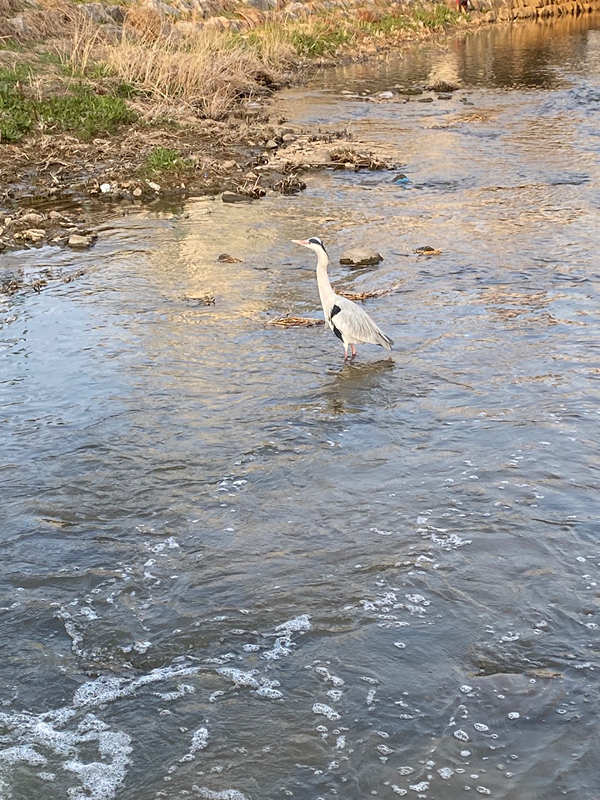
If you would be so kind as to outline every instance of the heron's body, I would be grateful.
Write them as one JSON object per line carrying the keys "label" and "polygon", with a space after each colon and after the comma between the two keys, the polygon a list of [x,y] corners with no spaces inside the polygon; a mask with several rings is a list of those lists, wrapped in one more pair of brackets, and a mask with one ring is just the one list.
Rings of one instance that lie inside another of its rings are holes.
{"label": "heron's body", "polygon": [[308,240],[294,240],[295,242],[314,250],[317,255],[317,283],[326,323],[335,335],[342,341],[345,351],[345,359],[348,359],[348,346],[352,352],[352,359],[356,354],[355,344],[368,343],[382,346],[390,350],[393,344],[393,340],[383,333],[377,325],[362,308],[352,301],[335,293],[328,277],[327,268],[329,264],[329,258],[320,239],[313,237]]}

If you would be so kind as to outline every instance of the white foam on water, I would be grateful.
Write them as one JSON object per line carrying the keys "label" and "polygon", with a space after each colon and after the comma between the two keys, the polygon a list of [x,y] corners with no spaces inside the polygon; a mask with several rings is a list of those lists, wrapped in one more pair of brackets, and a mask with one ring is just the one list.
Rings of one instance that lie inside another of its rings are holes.
{"label": "white foam on water", "polygon": [[191,685],[187,684],[179,684],[176,691],[160,693],[162,692],[155,692],[154,695],[166,701],[172,701],[181,698],[187,694],[191,694],[195,693],[195,687]]}
{"label": "white foam on water", "polygon": [[292,632],[307,631],[311,630],[312,626],[310,622],[310,615],[306,614],[302,614],[293,619],[278,625],[275,630],[278,631]]}
{"label": "white foam on water", "polygon": [[48,760],[41,754],[34,750],[32,746],[28,745],[17,745],[0,751],[0,765],[14,765],[23,762],[33,766],[45,766]]}
{"label": "white foam on water", "polygon": [[237,668],[229,667],[222,667],[217,669],[217,673],[227,678],[233,682],[235,686],[255,689],[255,690],[259,688],[259,683],[255,677],[259,672],[256,670],[252,670],[245,672]]}
{"label": "white foam on water", "polygon": [[269,699],[279,699],[283,698],[283,693],[273,687],[281,685],[278,681],[270,681],[263,678],[262,685],[254,692],[257,696]]}
{"label": "white foam on water", "polygon": [[321,703],[314,703],[312,707],[312,712],[319,715],[323,715],[330,720],[338,720],[341,718],[339,713],[330,707],[325,704]]}
{"label": "white foam on water", "polygon": [[207,747],[209,738],[209,732],[206,727],[202,727],[193,732],[191,745],[189,753],[193,756],[197,752],[203,750]]}
{"label": "white foam on water", "polygon": [[[10,796],[11,782],[23,779],[19,771],[13,778],[11,767],[26,764],[33,767],[46,766],[50,759],[67,758],[61,765],[62,770],[76,775],[80,785],[68,788],[65,794],[72,800],[111,800],[124,780],[131,751],[131,738],[124,732],[110,730],[108,725],[88,712],[76,727],[65,730],[65,726],[72,722],[77,712],[72,708],[61,708],[38,715],[22,713],[12,715],[0,714],[0,724],[5,730],[4,740],[11,739],[18,743],[0,751],[0,771],[2,775],[2,785]],[[43,781],[53,781],[57,778],[54,772],[45,771],[36,774]],[[82,760],[82,751],[88,759],[92,745],[97,748],[99,759],[95,761]]]}
{"label": "white foam on water", "polygon": [[302,614],[275,627],[275,631],[282,635],[277,636],[275,643],[271,649],[262,653],[261,658],[268,660],[277,660],[290,654],[292,647],[296,646],[296,642],[292,641],[292,633],[304,633],[311,630],[310,614]]}
{"label": "white foam on water", "polygon": [[116,791],[124,780],[130,760],[128,755],[132,752],[131,737],[121,731],[104,731],[98,734],[98,748],[102,761],[87,763],[74,759],[64,764],[64,769],[77,774],[82,784],[83,790],[75,789],[68,789],[68,796],[73,800],[109,800],[115,796]]}
{"label": "white foam on water", "polygon": [[201,668],[191,666],[179,667],[170,666],[155,669],[145,675],[135,678],[119,678],[111,676],[101,676],[80,686],[75,693],[73,703],[75,707],[94,706],[104,705],[117,699],[132,695],[143,686],[177,677],[196,674]]}
{"label": "white foam on water", "polygon": [[285,656],[289,655],[291,652],[291,648],[296,645],[289,636],[277,637],[273,647],[269,650],[262,653],[261,658],[268,660],[278,660]]}
{"label": "white foam on water", "polygon": [[207,788],[194,785],[192,788],[203,798],[207,800],[247,800],[247,797],[241,792],[235,789],[231,789],[220,791],[214,791]]}

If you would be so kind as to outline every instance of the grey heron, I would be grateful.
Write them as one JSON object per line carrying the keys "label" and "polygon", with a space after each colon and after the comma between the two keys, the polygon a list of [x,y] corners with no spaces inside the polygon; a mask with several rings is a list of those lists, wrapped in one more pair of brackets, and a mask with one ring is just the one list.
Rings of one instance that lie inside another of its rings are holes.
{"label": "grey heron", "polygon": [[348,347],[350,346],[352,354],[352,360],[356,355],[356,344],[363,343],[368,343],[382,346],[390,351],[394,341],[383,333],[380,329],[364,310],[354,302],[335,293],[331,285],[327,271],[329,263],[329,258],[322,241],[317,236],[304,240],[292,240],[293,242],[313,250],[317,256],[317,283],[326,323],[335,335],[342,341],[345,351],[344,361],[348,360]]}

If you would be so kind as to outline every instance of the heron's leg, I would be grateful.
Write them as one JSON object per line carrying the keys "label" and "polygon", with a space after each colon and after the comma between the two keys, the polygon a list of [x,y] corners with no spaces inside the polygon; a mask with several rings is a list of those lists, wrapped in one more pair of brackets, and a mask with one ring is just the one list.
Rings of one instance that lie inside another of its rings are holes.
{"label": "heron's leg", "polygon": [[356,356],[356,348],[354,344],[351,344],[352,356],[351,358],[354,359]]}

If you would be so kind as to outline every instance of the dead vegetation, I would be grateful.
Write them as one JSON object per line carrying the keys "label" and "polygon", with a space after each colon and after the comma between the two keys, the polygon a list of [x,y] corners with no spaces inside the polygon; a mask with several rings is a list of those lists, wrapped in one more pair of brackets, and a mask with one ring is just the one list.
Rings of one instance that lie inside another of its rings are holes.
{"label": "dead vegetation", "polygon": [[399,281],[386,288],[372,290],[368,290],[363,292],[356,292],[338,291],[338,294],[352,301],[363,301],[369,299],[382,297],[393,293],[399,289],[403,285],[403,281]]}
{"label": "dead vegetation", "polygon": [[319,319],[293,316],[281,316],[267,321],[267,324],[279,327],[310,327],[324,324],[324,320]]}
{"label": "dead vegetation", "polygon": [[361,152],[349,147],[340,147],[331,151],[330,157],[332,162],[336,164],[343,165],[351,164],[357,169],[382,170],[390,168],[388,163],[376,157],[371,152]]}

